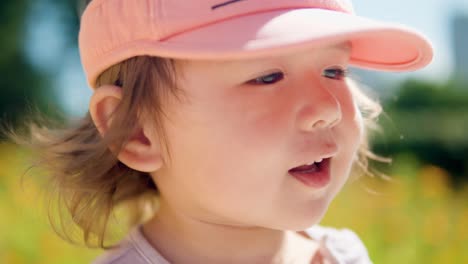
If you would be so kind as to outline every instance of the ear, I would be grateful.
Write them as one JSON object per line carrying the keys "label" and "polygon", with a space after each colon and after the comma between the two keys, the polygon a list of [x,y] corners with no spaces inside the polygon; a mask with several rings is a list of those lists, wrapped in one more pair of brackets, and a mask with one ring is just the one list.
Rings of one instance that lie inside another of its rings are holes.
{"label": "ear", "polygon": [[[128,141],[117,154],[118,159],[127,166],[135,170],[149,173],[154,172],[161,168],[162,162],[160,143],[158,138],[150,123],[151,122],[144,122],[145,126],[138,125],[138,127],[132,128],[133,132]],[[112,113],[116,110],[122,99],[122,91],[120,87],[112,85],[105,85],[96,89],[90,99],[89,110],[91,117],[99,132],[103,136],[108,133],[112,123]],[[110,150],[115,153],[114,148],[109,146]]]}

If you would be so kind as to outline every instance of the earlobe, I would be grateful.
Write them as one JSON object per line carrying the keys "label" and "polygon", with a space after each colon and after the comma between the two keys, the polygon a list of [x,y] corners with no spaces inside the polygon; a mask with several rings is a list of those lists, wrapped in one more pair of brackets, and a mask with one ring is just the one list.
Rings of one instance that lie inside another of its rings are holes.
{"label": "earlobe", "polygon": [[122,149],[118,155],[118,159],[123,163],[129,167],[133,169],[138,171],[151,173],[155,172],[161,168],[163,164],[161,153],[159,146],[148,140],[147,139],[141,140],[141,135],[136,138],[131,139],[128,143],[124,145]]}
{"label": "earlobe", "polygon": [[[123,145],[121,150],[117,153],[109,146],[111,151],[115,153],[120,161],[132,169],[144,172],[156,172],[162,165],[162,159],[159,142],[155,134],[150,131],[145,132],[145,128],[139,126],[134,128],[127,128],[134,130],[127,142]],[[102,137],[107,133],[112,121],[112,115],[116,110],[122,99],[122,95],[121,88],[113,85],[105,85],[96,89],[90,100],[89,111],[92,119]],[[146,130],[150,130],[149,126]]]}
{"label": "earlobe", "polygon": [[[118,159],[126,165],[131,168],[138,171],[150,173],[155,172],[161,168],[163,164],[162,153],[158,138],[154,131],[147,131],[151,129],[148,125],[146,127],[138,127],[127,142],[122,148],[118,155]],[[144,123],[148,124],[148,122]]]}

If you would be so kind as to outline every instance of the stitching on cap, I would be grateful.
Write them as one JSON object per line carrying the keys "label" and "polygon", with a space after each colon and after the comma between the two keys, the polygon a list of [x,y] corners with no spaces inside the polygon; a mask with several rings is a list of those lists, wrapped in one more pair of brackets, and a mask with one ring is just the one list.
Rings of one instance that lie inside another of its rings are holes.
{"label": "stitching on cap", "polygon": [[229,1],[215,5],[210,8],[213,10],[227,5],[241,1],[245,1],[243,0],[231,0]]}

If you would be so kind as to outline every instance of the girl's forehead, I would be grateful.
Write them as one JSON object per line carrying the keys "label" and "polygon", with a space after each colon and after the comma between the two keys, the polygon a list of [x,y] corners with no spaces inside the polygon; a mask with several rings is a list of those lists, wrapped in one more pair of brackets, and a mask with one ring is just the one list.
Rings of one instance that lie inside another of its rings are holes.
{"label": "girl's forehead", "polygon": [[260,64],[263,62],[267,62],[279,59],[291,58],[296,57],[300,58],[308,55],[312,56],[324,54],[336,54],[337,57],[349,56],[351,50],[351,46],[350,42],[346,41],[335,44],[331,44],[326,46],[316,47],[305,50],[291,54],[265,57],[266,58],[259,58],[236,60],[184,60],[180,61],[180,64],[183,68],[188,67],[188,68],[195,67],[205,67],[209,68],[216,67],[244,67],[245,65]]}

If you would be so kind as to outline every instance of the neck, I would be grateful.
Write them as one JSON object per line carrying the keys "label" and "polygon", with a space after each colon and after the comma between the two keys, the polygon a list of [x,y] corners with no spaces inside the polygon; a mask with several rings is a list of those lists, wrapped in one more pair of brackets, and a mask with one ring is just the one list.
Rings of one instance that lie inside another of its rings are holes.
{"label": "neck", "polygon": [[309,244],[304,244],[305,239],[296,233],[257,227],[222,224],[180,214],[162,201],[157,215],[143,226],[143,233],[153,247],[157,249],[170,263],[281,263],[288,263],[294,260],[296,255],[291,252],[297,250],[297,246],[312,253],[313,249]]}

